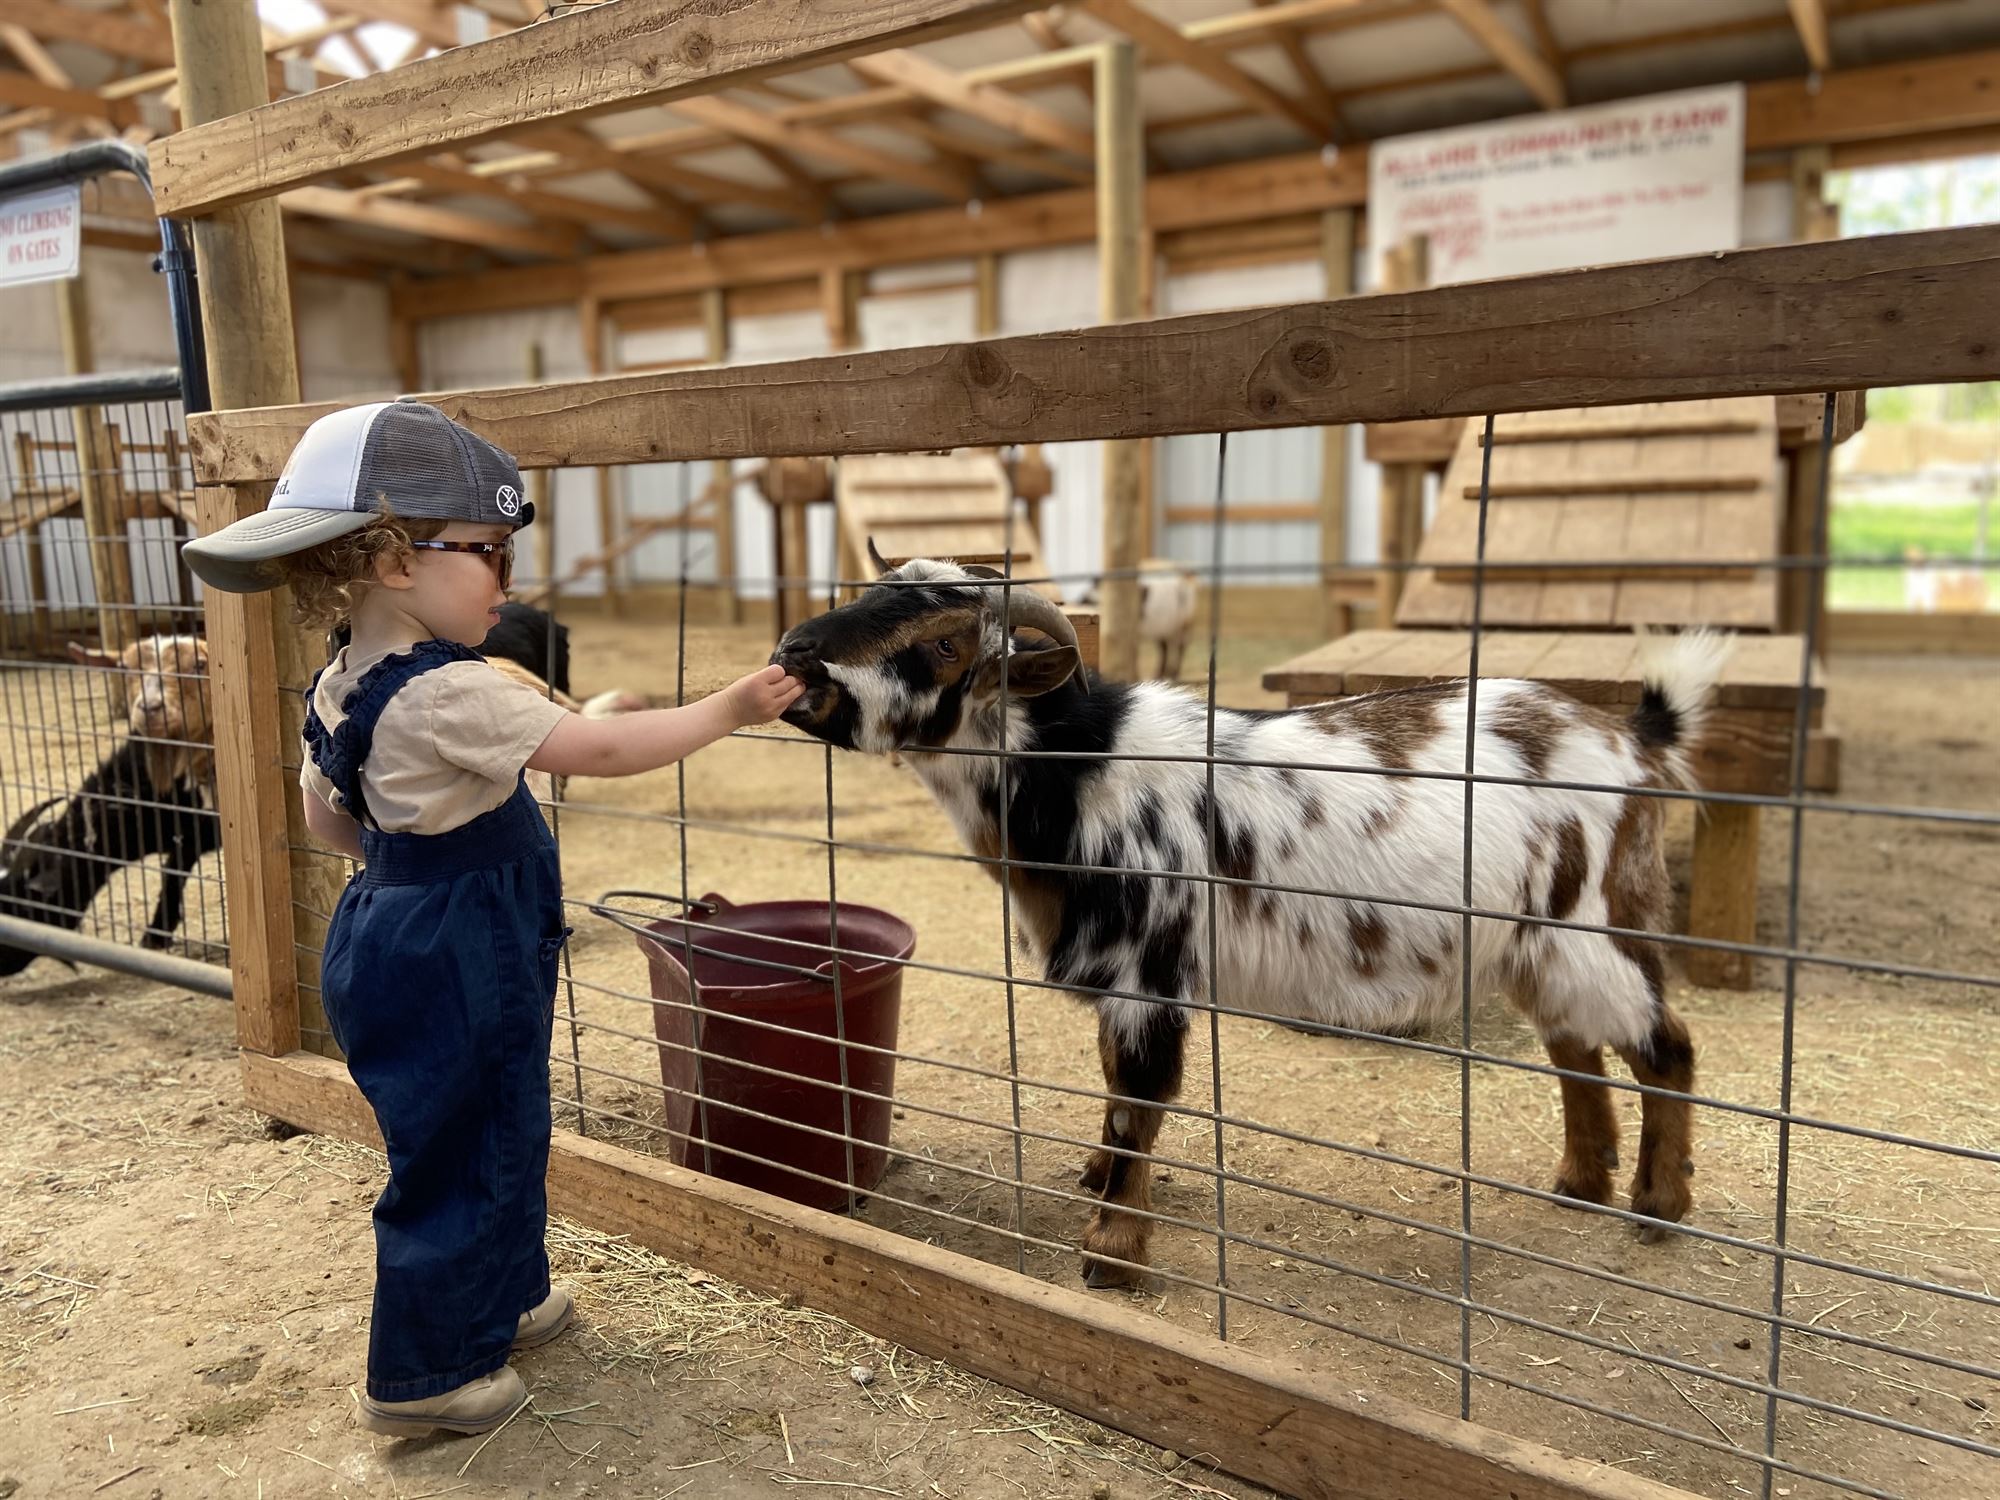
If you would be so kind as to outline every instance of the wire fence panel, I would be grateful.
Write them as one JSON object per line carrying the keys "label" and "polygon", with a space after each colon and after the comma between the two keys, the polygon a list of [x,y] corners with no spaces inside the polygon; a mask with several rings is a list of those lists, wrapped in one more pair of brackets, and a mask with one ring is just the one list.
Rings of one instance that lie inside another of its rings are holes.
{"label": "wire fence panel", "polygon": [[[0,914],[70,930],[128,949],[174,953],[226,966],[228,942],[214,783],[212,726],[199,592],[180,557],[179,544],[193,533],[193,482],[179,402],[132,400],[0,412],[5,491],[0,516],[0,805],[6,820]],[[0,966],[18,972],[34,955],[0,946]]]}
{"label": "wire fence panel", "polygon": [[[1585,703],[1506,675],[1520,639],[1486,624],[1486,593],[1523,569],[1588,578],[1607,558],[1486,556],[1493,507],[1544,503],[1494,493],[1495,443],[1483,447],[1464,639],[1402,632],[1413,683],[1276,705],[1261,685],[1279,631],[1232,628],[1248,578],[1325,579],[1319,564],[1231,564],[1224,527],[1233,470],[1218,438],[1200,641],[1184,685],[1049,685],[1048,628],[1023,601],[1044,581],[1071,594],[1102,579],[947,572],[801,580],[828,609],[786,648],[817,693],[795,726],[749,730],[656,776],[569,785],[550,798],[576,932],[564,960],[552,1072],[557,1123],[589,1137],[857,1215],[878,1226],[1137,1306],[1165,1321],[1704,1495],[1959,1496],[1991,1492],[2000,1456],[2000,1124],[1985,1043],[1998,1003],[1992,777],[1906,776],[1895,746],[2000,734],[1985,688],[1911,726],[1876,722],[1893,673],[1820,669],[1814,607],[1773,697],[1766,771],[1719,790],[1683,772],[1709,677],[1723,675],[1710,723],[1725,723],[1739,683],[1683,640],[1625,698]],[[551,628],[573,627],[576,696],[619,686],[671,705],[715,691],[765,656],[768,629],[701,623],[709,560],[683,526],[666,610],[617,620],[553,593]],[[1747,937],[1690,934],[1702,842],[1728,813],[1753,819]],[[1828,557],[1823,479],[1808,552],[1732,559],[1737,569],[1819,579]],[[1855,736],[1841,793],[1811,791],[1810,744],[1831,723]],[[1740,963],[1747,989],[1691,985],[1683,965],[1721,953]],[[1619,558],[1633,576],[1684,577],[1700,557]],[[870,602],[899,622],[893,651],[868,625]]]}

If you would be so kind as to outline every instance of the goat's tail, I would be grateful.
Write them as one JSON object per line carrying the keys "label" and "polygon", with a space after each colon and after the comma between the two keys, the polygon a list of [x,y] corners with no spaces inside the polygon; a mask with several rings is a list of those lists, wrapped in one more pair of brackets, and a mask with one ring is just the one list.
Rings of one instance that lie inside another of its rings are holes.
{"label": "goat's tail", "polygon": [[1641,629],[1637,633],[1642,694],[1629,722],[1642,749],[1667,758],[1676,780],[1687,780],[1686,756],[1701,743],[1709,722],[1712,695],[1734,647],[1733,635],[1709,629],[1696,629],[1672,635]]}

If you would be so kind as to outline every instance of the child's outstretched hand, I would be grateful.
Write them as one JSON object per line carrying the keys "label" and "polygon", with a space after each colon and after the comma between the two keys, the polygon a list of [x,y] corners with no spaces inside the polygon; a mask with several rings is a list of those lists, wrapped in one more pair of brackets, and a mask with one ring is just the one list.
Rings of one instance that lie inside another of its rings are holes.
{"label": "child's outstretched hand", "polygon": [[772,664],[740,679],[722,691],[731,715],[740,728],[768,722],[776,718],[804,692],[806,684],[786,675],[782,667]]}

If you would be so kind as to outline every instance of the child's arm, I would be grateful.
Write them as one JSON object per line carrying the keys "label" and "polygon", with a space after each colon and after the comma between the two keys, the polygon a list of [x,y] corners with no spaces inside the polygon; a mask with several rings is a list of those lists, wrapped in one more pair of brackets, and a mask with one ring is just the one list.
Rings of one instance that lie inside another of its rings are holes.
{"label": "child's arm", "polygon": [[334,809],[312,792],[302,792],[307,829],[321,842],[352,859],[359,861],[363,858],[359,835],[359,825],[350,815]]}
{"label": "child's arm", "polygon": [[560,776],[612,777],[632,775],[670,765],[736,729],[773,720],[804,691],[804,685],[773,664],[700,701],[682,708],[644,711],[597,721],[573,713],[558,722],[527,762],[528,768]]}

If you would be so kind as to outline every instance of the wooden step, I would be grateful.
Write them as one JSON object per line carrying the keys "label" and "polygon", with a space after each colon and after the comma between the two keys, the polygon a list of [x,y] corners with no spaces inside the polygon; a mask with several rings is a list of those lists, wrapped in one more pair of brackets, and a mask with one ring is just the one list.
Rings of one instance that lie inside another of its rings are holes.
{"label": "wooden step", "polygon": [[[1621,477],[1572,476],[1530,480],[1492,482],[1486,492],[1493,498],[1570,498],[1585,496],[1752,492],[1772,486],[1771,478],[1752,474],[1721,475],[1707,474],[1677,475],[1640,475]],[[1465,484],[1462,491],[1465,499],[1477,500],[1483,492],[1478,484]]]}

